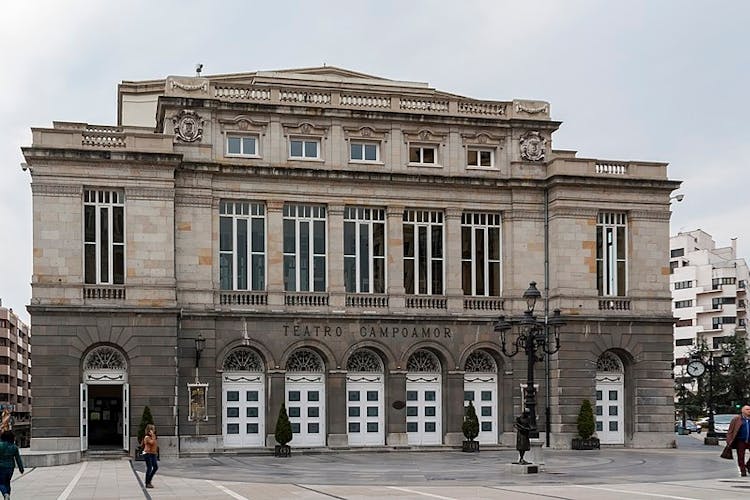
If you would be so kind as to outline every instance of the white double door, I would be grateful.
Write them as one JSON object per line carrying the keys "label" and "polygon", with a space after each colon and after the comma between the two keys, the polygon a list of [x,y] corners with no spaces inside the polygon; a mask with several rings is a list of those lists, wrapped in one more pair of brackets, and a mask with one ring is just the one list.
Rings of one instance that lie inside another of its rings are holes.
{"label": "white double door", "polygon": [[381,446],[385,444],[384,397],[384,378],[382,374],[367,373],[362,375],[353,374],[347,377],[347,418],[348,442],[350,446]]}
{"label": "white double door", "polygon": [[469,401],[473,403],[479,423],[479,434],[476,440],[482,444],[497,444],[499,435],[498,426],[498,409],[497,378],[495,374],[473,374],[464,376],[464,407],[468,407]]}
{"label": "white double door", "polygon": [[223,408],[223,438],[225,447],[260,447],[265,446],[265,378],[263,374],[234,374],[225,373],[222,378]]}
{"label": "white double door", "polygon": [[595,408],[596,434],[602,444],[624,444],[624,431],[623,427],[624,419],[624,388],[622,375],[615,376],[608,374],[605,376],[598,376],[596,386],[596,401]]}
{"label": "white double door", "polygon": [[326,442],[325,385],[325,379],[320,373],[302,374],[296,373],[292,375],[287,375],[285,380],[286,388],[286,406],[293,433],[293,437],[290,443],[294,447],[307,446],[312,447],[325,446]]}
{"label": "white double door", "polygon": [[406,420],[408,441],[409,445],[438,445],[442,443],[441,376],[430,373],[425,375],[415,374],[407,374],[406,389],[407,400],[406,412]]}

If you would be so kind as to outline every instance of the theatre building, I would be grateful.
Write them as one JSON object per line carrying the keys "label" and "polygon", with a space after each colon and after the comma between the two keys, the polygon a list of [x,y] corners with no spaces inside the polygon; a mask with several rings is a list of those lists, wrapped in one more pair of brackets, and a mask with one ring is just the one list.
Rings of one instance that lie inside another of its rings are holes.
{"label": "theatre building", "polygon": [[[136,430],[145,405],[152,410],[164,454],[234,451],[271,447],[280,404],[285,403],[294,432],[292,448],[424,447],[461,445],[464,405],[472,399],[479,415],[481,444],[513,444],[513,418],[522,412],[527,360],[504,355],[494,328],[499,316],[518,316],[526,307],[521,295],[533,280],[543,295],[535,314],[560,308],[565,319],[558,352],[536,365],[540,429],[553,447],[570,448],[582,400],[595,402],[598,436],[603,443],[635,447],[670,447],[673,443],[672,319],[668,261],[670,194],[680,183],[668,179],[666,163],[583,159],[573,151],[553,149],[553,134],[562,123],[551,119],[548,102],[527,100],[485,101],[439,91],[424,83],[391,80],[332,67],[122,82],[118,87],[117,125],[53,122],[52,128],[33,128],[33,145],[22,149],[32,177],[34,262],[30,311],[35,340],[32,450],[68,452],[72,460],[95,448],[134,451]],[[611,119],[601,107],[603,126]]]}

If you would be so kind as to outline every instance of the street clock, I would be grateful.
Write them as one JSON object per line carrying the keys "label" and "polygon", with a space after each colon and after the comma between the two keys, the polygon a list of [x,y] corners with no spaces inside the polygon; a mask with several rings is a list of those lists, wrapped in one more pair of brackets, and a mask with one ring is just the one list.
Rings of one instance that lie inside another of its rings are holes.
{"label": "street clock", "polygon": [[695,377],[700,377],[704,374],[706,370],[706,366],[702,361],[698,360],[693,360],[688,363],[687,368],[687,372],[690,376]]}

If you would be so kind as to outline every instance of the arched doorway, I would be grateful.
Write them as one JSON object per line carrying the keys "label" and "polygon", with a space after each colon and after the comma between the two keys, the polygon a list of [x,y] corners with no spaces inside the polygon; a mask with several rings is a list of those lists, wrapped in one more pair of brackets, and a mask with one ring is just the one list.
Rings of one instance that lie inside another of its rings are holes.
{"label": "arched doorway", "polygon": [[228,353],[222,365],[223,434],[224,446],[229,447],[260,447],[265,446],[265,388],[266,382],[264,366],[260,355],[254,350],[248,347],[238,347]]}
{"label": "arched doorway", "polygon": [[437,445],[442,444],[442,423],[441,390],[442,384],[441,365],[436,355],[427,349],[419,349],[410,356],[407,363],[406,391],[407,397],[407,429],[408,443],[412,445]]}
{"label": "arched doorway", "polygon": [[350,357],[347,363],[347,415],[348,443],[352,446],[381,446],[385,444],[384,399],[384,368],[381,358],[370,349],[362,348],[354,352]]}
{"label": "arched doorway", "polygon": [[295,350],[287,361],[285,382],[286,390],[286,406],[293,433],[292,446],[325,446],[326,442],[325,385],[325,366],[322,359],[315,351],[305,348]]}
{"label": "arched doorway", "polygon": [[597,359],[596,388],[596,404],[595,408],[596,432],[602,444],[624,444],[624,368],[621,358],[612,351],[606,351]]}
{"label": "arched doorway", "polygon": [[83,373],[80,388],[80,435],[82,452],[91,448],[104,449],[118,449],[129,450],[129,393],[127,361],[125,355],[115,347],[107,345],[101,345],[90,350],[84,357],[82,367]]}
{"label": "arched doorway", "polygon": [[476,350],[467,358],[464,368],[465,372],[464,379],[464,406],[468,406],[469,400],[473,403],[479,422],[479,434],[476,440],[483,444],[498,444],[498,387],[497,364],[490,354],[482,350]]}

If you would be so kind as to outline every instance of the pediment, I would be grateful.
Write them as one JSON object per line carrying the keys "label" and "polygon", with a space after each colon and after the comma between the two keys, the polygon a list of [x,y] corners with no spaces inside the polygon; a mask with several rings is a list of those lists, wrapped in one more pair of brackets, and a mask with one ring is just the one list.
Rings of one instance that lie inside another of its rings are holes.
{"label": "pediment", "polygon": [[357,79],[376,80],[391,81],[387,79],[377,76],[366,74],[332,66],[322,66],[320,67],[303,68],[295,69],[278,70],[274,72],[276,73],[284,74],[291,73],[295,74],[312,75],[338,78]]}

